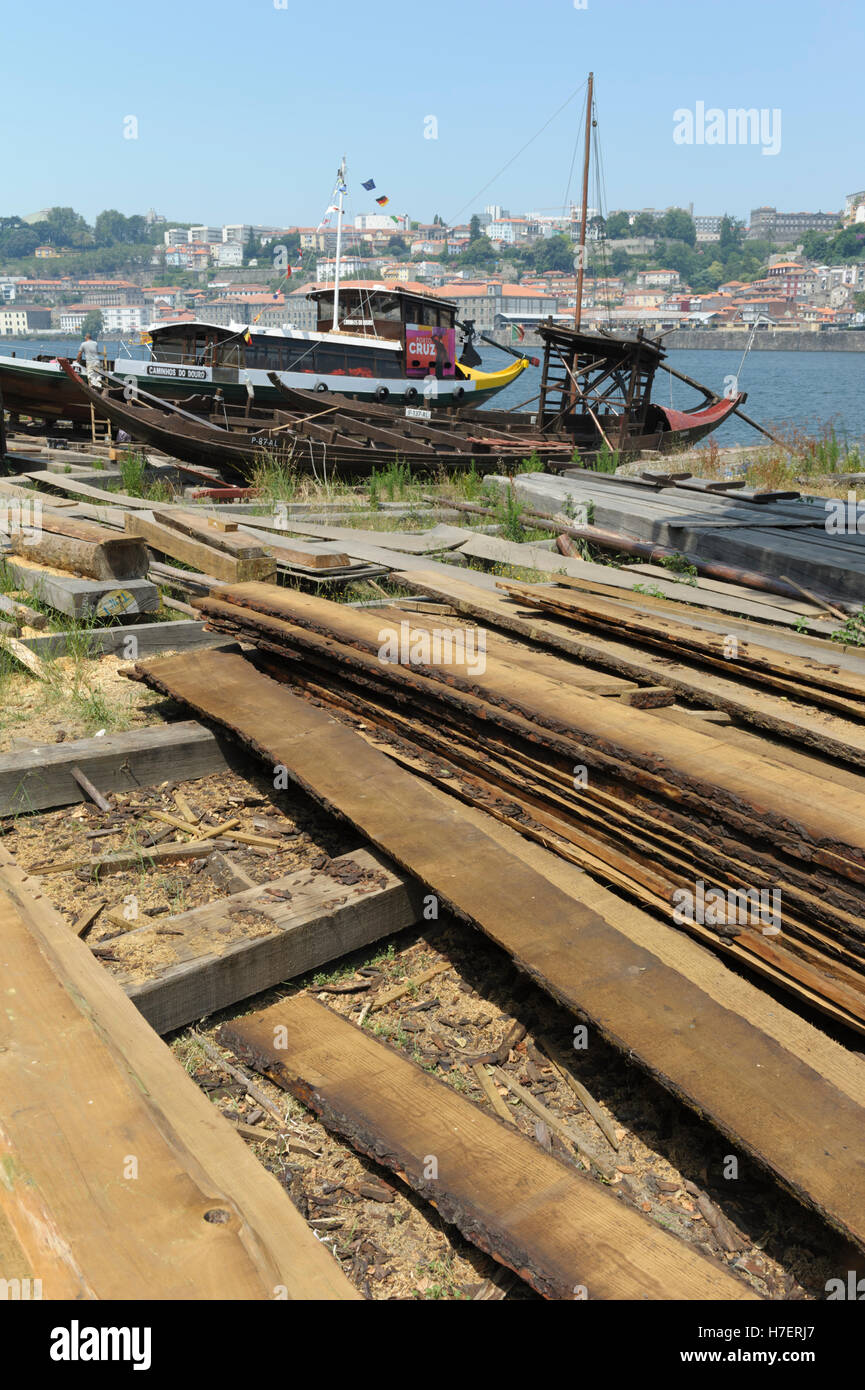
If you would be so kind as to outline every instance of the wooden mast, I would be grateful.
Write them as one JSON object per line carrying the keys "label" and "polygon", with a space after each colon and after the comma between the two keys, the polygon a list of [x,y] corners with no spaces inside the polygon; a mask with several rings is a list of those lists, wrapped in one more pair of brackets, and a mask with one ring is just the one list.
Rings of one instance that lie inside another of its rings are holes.
{"label": "wooden mast", "polygon": [[577,281],[575,302],[574,327],[579,329],[581,321],[581,307],[584,273],[589,172],[593,97],[593,72],[588,74],[583,175]]}

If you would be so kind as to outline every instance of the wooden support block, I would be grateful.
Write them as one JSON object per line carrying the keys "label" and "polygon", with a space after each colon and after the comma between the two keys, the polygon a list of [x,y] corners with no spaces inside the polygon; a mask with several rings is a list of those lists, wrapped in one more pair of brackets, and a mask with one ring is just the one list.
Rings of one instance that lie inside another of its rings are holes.
{"label": "wooden support block", "polygon": [[214,537],[208,537],[207,541],[195,538],[174,527],[137,513],[133,513],[126,516],[126,533],[143,538],[151,549],[180,561],[227,583],[245,579],[269,580],[276,575],[276,562],[270,555],[260,553],[252,556],[231,555],[209,543]]}
{"label": "wooden support block", "polygon": [[[117,959],[111,966],[119,982],[157,1032],[164,1033],[314,969],[413,924],[421,915],[421,891],[411,880],[397,873],[385,857],[363,849],[334,860],[335,866],[357,867],[364,876],[356,885],[345,885],[332,875],[302,870],[160,921],[173,934],[156,937],[160,944],[158,961],[146,969],[141,966],[142,943],[153,938],[153,925],[139,927],[111,945]],[[225,935],[237,920],[248,923],[246,934]]]}
{"label": "wooden support block", "polygon": [[225,741],[195,721],[185,721],[59,744],[39,745],[30,752],[0,753],[0,817],[77,803],[87,799],[71,773],[77,765],[105,791],[121,793],[164,781],[197,779],[226,769]]}
{"label": "wooden support block", "polygon": [[515,1271],[545,1298],[574,1300],[581,1285],[591,1299],[754,1299],[746,1283],[620,1201],[603,1185],[575,1171],[392,1049],[368,1035],[310,997],[299,995],[220,1028],[220,1041],[315,1111],[327,1128],[345,1137],[358,1150],[391,1168],[475,1244]]}
{"label": "wooden support block", "polygon": [[74,617],[92,613],[101,618],[107,619],[125,614],[153,611],[159,607],[159,592],[156,585],[143,577],[121,580],[102,580],[79,578],[35,562],[23,556],[7,556],[5,560],[6,569],[12,574],[17,586],[58,611]]}

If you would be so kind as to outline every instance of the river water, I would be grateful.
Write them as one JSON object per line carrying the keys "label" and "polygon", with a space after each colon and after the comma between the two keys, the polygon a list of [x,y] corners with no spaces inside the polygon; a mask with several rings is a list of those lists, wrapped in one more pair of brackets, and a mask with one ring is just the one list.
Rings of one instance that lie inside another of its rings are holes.
{"label": "river water", "polygon": [[[739,389],[749,393],[745,409],[757,422],[785,433],[795,428],[819,435],[831,422],[840,436],[852,443],[865,440],[865,352],[785,351],[761,350],[748,354],[738,378]],[[737,374],[743,355],[739,351],[705,349],[668,352],[668,364],[723,394],[728,379]],[[79,340],[46,340],[0,339],[0,354],[27,357],[39,352],[75,356]],[[683,410],[699,405],[699,397],[692,389],[661,371],[656,376],[653,397],[657,403]],[[493,399],[494,408],[512,408],[538,393],[540,369],[530,367],[509,387]],[[711,436],[721,445],[759,442],[761,436],[734,416]],[[509,360],[503,352],[484,346],[481,359],[486,370],[500,370]],[[99,342],[111,358],[122,348],[119,342]],[[122,345],[126,354],[144,356],[147,349]]]}

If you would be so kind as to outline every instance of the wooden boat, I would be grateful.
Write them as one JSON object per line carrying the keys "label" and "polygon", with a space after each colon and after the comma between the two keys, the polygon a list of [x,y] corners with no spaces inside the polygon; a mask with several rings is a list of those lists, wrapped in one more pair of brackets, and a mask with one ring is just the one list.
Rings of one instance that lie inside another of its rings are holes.
{"label": "wooden boat", "polygon": [[[422,288],[386,282],[353,282],[340,288],[326,285],[309,292],[318,307],[315,331],[236,324],[221,327],[200,320],[163,324],[147,331],[147,356],[122,355],[105,364],[104,369],[188,410],[207,413],[215,404],[279,406],[280,399],[268,376],[276,370],[289,386],[333,392],[358,399],[410,406],[432,401],[437,410],[485,403],[517,379],[530,363],[529,355],[519,355],[500,371],[488,372],[458,361],[456,304]],[[90,409],[70,386],[56,359],[39,360],[0,355],[0,388],[6,409],[14,414],[90,424]]]}
{"label": "wooden boat", "polygon": [[180,460],[250,477],[259,463],[269,461],[317,473],[328,471],[345,476],[365,476],[397,457],[419,471],[476,467],[482,473],[515,466],[536,449],[551,468],[571,464],[573,449],[564,437],[545,438],[538,432],[487,430],[482,411],[476,420],[462,422],[444,415],[430,421],[407,418],[391,406],[349,400],[337,394],[293,391],[285,410],[225,407],[207,417],[187,412],[106,372],[101,390],[82,378],[70,361],[63,359],[60,367],[97,414],[136,440]]}

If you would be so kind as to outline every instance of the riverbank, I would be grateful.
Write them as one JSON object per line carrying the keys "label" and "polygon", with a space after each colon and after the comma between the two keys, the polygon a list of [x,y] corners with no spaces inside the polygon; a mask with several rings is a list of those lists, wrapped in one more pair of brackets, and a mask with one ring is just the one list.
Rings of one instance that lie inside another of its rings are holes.
{"label": "riverbank", "polygon": [[[826,351],[865,352],[865,332],[833,330],[816,332],[805,330],[799,332],[766,329],[755,333],[751,351]],[[667,350],[686,350],[743,351],[750,338],[750,330],[746,329],[681,329],[669,333],[662,339]],[[520,344],[514,344],[511,329],[492,330],[486,335],[502,346],[519,347],[529,351],[543,346],[537,333],[529,330]],[[653,332],[646,336],[656,336]]]}

